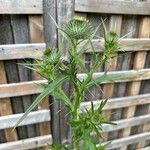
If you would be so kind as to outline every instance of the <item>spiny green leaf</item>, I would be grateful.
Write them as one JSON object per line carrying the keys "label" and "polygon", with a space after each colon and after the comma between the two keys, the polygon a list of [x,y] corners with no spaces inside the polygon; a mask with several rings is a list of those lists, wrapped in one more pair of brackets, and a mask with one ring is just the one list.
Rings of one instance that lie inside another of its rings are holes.
{"label": "spiny green leaf", "polygon": [[99,107],[98,106],[98,110],[100,113],[106,104],[108,100],[106,99],[107,100],[102,100]]}
{"label": "spiny green leaf", "polygon": [[43,99],[47,96],[51,94],[51,93],[55,91],[55,89],[59,87],[63,82],[69,79],[69,77],[67,76],[63,76],[59,77],[47,86],[47,87],[34,101],[30,106],[25,112],[21,118],[20,117],[16,124],[14,128],[16,128],[27,116]]}
{"label": "spiny green leaf", "polygon": [[73,106],[69,98],[61,88],[57,88],[59,89],[56,89],[54,93],[51,94],[57,99],[64,103],[70,110],[71,112],[73,110]]}

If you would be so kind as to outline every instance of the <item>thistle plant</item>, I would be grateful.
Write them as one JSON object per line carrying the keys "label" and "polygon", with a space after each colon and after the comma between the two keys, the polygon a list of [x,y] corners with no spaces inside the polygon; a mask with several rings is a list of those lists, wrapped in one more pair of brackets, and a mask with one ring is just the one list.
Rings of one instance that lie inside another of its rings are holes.
{"label": "thistle plant", "polygon": [[[62,58],[63,51],[59,49],[46,49],[42,57],[35,59],[36,63],[32,64],[22,64],[26,67],[35,71],[48,81],[47,85],[42,83],[43,91],[35,100],[32,104],[26,111],[22,117],[18,121],[17,125],[21,123],[30,112],[47,96],[53,96],[54,100],[62,102],[70,114],[70,119],[69,123],[71,127],[72,131],[71,141],[68,146],[62,145],[53,144],[52,149],[55,150],[104,150],[105,146],[101,141],[97,141],[97,137],[102,137],[102,126],[105,124],[114,124],[109,121],[102,115],[102,111],[108,100],[102,100],[99,106],[95,107],[92,101],[91,104],[91,108],[84,111],[80,110],[81,103],[84,101],[86,93],[88,92],[90,88],[94,86],[105,82],[112,81],[120,79],[125,77],[120,75],[116,75],[110,76],[106,72],[102,75],[96,78],[93,77],[93,75],[96,71],[99,68],[113,55],[115,55],[120,48],[119,38],[115,32],[107,32],[105,29],[104,36],[104,49],[102,54],[100,55],[96,53],[93,45],[92,44],[92,40],[95,36],[96,33],[99,28],[93,30],[89,22],[85,20],[79,19],[73,19],[61,28],[57,27],[62,35],[69,44],[68,54],[67,59]],[[91,69],[89,70],[86,68],[85,63],[81,58],[81,57],[89,48],[93,50],[92,54],[95,61]],[[67,82],[70,84],[72,89],[72,94],[68,94],[62,87],[62,85]],[[78,69],[82,69],[86,76],[83,80],[78,75]]]}

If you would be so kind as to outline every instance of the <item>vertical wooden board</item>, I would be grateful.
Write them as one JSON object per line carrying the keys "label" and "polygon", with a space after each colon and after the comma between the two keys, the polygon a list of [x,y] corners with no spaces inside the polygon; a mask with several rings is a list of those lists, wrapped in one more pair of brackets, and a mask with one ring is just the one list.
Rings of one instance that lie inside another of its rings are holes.
{"label": "vertical wooden board", "polygon": [[[57,15],[56,10],[57,12],[56,5],[56,0],[47,0],[43,2],[44,13],[43,15],[44,33],[44,38],[46,45],[47,48],[57,48],[58,44],[57,43],[57,29],[51,17],[56,21],[57,21]],[[50,103],[54,104],[50,106],[51,114],[51,125],[53,141],[60,143],[60,124],[58,110],[59,112],[60,103],[55,101],[54,99],[50,99]]]}
{"label": "vertical wooden board", "polygon": [[[121,37],[126,35],[125,39],[126,38],[131,38],[137,36],[134,34],[138,33],[135,31],[137,31],[136,29],[137,23],[137,17],[135,16],[124,16],[121,18],[123,18],[122,20]],[[132,55],[131,53],[128,53],[122,56],[121,55],[123,54],[118,54],[117,66],[116,70],[129,70],[130,68],[130,66]],[[127,84],[128,83],[118,83],[114,88],[114,97],[121,97],[125,96],[125,92]],[[117,120],[121,119],[122,115],[122,109],[118,109],[113,111],[112,112],[112,120]],[[110,134],[110,135],[109,139],[111,140],[112,139],[119,138],[121,132],[113,132],[113,134]]]}
{"label": "vertical wooden board", "polygon": [[[3,16],[2,19],[3,24],[1,25],[3,25],[1,29],[1,34],[4,36],[0,36],[1,38],[2,43],[0,44],[13,44],[14,42],[13,34],[12,31],[11,20],[10,16]],[[5,63],[4,61],[5,67],[7,78],[8,83],[14,83],[19,82],[19,80],[17,68],[16,61],[14,60],[10,61],[5,61]],[[14,113],[18,113],[23,112],[22,105],[22,101],[21,101],[22,99],[18,97],[13,97],[15,98],[11,98],[12,102],[13,110]],[[26,138],[27,136],[26,128],[20,127],[21,128],[17,128],[18,138]],[[14,109],[15,108],[17,109]]]}
{"label": "vertical wooden board", "polygon": [[[108,27],[109,23],[109,17],[108,15],[96,14],[87,14],[87,19],[92,27],[94,31],[95,30],[96,30],[99,25],[99,29],[98,29],[95,37],[93,38],[96,39],[100,39],[98,38],[103,37],[104,31],[102,26],[102,22],[101,19],[105,20],[106,27]],[[88,91],[86,95],[86,101],[92,101],[97,99],[101,99],[102,95],[102,85],[96,85],[98,86],[91,87]],[[90,54],[85,54],[85,60],[86,65],[89,70],[93,67],[94,63],[93,56],[92,58],[92,53]],[[103,65],[99,67],[96,71],[99,72],[103,71]]]}
{"label": "vertical wooden board", "polygon": [[[14,43],[18,44],[23,43],[29,43],[29,36],[27,16],[25,15],[11,15],[11,25],[13,34],[14,42]],[[20,82],[32,80],[32,74],[31,70],[28,69],[20,65],[17,65],[17,67],[19,79]],[[22,99],[22,103],[23,107],[22,111],[24,111],[31,105],[32,101],[32,97],[30,96],[23,96]],[[27,135],[28,137],[32,137],[36,136],[36,132],[35,127],[34,125],[31,125],[27,127]],[[24,63],[24,60],[17,60],[17,63]]]}
{"label": "vertical wooden board", "polygon": [[[39,43],[44,42],[43,31],[43,22],[42,18],[43,20],[42,16],[29,16],[29,22],[30,38],[30,42],[33,43]],[[43,135],[50,134],[50,123],[42,123],[39,125],[40,131],[40,135]],[[44,99],[38,106],[38,108],[39,110],[44,109],[49,109],[49,103],[48,98]],[[33,76],[34,76],[33,78],[37,80],[43,79],[42,78],[42,77],[36,73],[34,71]]]}
{"label": "vertical wooden board", "polygon": [[[138,69],[136,70],[144,68],[147,53],[145,52],[137,52],[135,55],[133,62],[133,69]],[[140,80],[139,82],[137,81],[138,82],[133,82],[130,84],[129,84],[126,95],[138,95],[140,91],[141,84]],[[139,31],[139,38],[143,38],[146,37],[149,31],[149,27],[147,23],[147,18],[143,18],[141,21]],[[134,106],[132,107],[126,108],[124,113],[124,117],[129,118],[134,116],[135,114],[136,107]],[[132,128],[128,128],[124,130],[122,135],[125,137],[130,135],[131,129]],[[127,149],[125,146],[123,149]]]}
{"label": "vertical wooden board", "polygon": [[34,15],[35,16],[29,15],[28,19],[29,17],[29,30],[30,34],[29,32],[30,36],[30,42],[33,43],[39,43],[44,42],[43,31],[43,19],[41,15],[36,16]]}
{"label": "vertical wooden board", "polygon": [[[0,36],[0,44],[4,44],[13,42],[12,41],[12,38],[11,33],[10,36],[8,36],[8,32],[10,33],[11,31],[11,29],[9,25],[8,26],[9,22],[9,16],[6,16],[2,15],[0,19],[0,28],[1,34],[4,36]],[[0,116],[7,115],[9,115],[13,113],[13,112],[10,99],[8,98],[1,100],[0,109]],[[11,129],[6,129],[8,130],[4,130],[5,134],[5,137],[1,137],[7,140],[8,142],[10,141],[14,141],[18,139],[16,130],[14,132],[10,132]],[[4,83],[6,84],[7,82],[5,70],[4,65],[2,61],[0,61],[0,84],[4,84]]]}
{"label": "vertical wooden board", "polygon": [[[118,35],[119,36],[120,36],[121,30],[122,21],[122,17],[118,15],[112,15],[110,19],[109,30],[112,31],[116,32]],[[104,84],[103,91],[103,98],[106,98],[113,97],[114,91],[114,84],[106,84],[105,86]],[[105,67],[105,71],[112,71],[116,70],[117,64],[117,57],[113,57],[115,58],[111,58],[106,62]],[[111,111],[106,111],[105,114],[107,117],[108,118],[110,117],[111,113]],[[105,134],[103,135],[105,140],[107,141],[108,137],[108,134]]]}
{"label": "vertical wooden board", "polygon": [[[0,105],[0,116],[8,115],[13,114],[11,103],[9,98],[4,98],[6,99],[2,99]],[[13,129],[6,129],[5,132],[5,137],[7,141],[8,142],[17,140],[17,134],[16,130],[13,132],[10,131]],[[1,60],[0,63],[0,84],[5,84],[7,83],[5,71],[3,62]],[[4,138],[3,136],[2,138]]]}
{"label": "vertical wooden board", "polygon": [[[144,17],[143,19],[143,23],[141,25],[141,29],[139,33],[141,38],[142,37],[150,38],[150,17]],[[150,105],[145,105],[143,108],[139,107],[138,106],[136,110],[139,112],[141,113],[139,114],[144,113],[149,114],[150,112]],[[146,132],[146,131],[150,132],[150,125],[149,123],[145,123],[143,127],[139,127],[138,132]],[[143,88],[141,85],[141,91],[142,93],[146,93],[149,92],[150,94],[149,85],[150,81],[146,81]],[[147,56],[145,65],[146,69],[148,67],[149,69],[150,65],[150,53],[148,53]],[[145,141],[141,142],[139,142],[137,146],[137,148],[143,148],[145,145]]]}
{"label": "vertical wooden board", "polygon": [[[60,27],[61,27],[67,23],[73,18],[74,14],[74,0],[65,0],[67,1],[61,0],[57,0],[57,22]],[[65,107],[62,103],[60,106],[60,117],[59,115],[60,123],[60,137],[61,143],[65,143],[70,141],[67,140],[70,140],[70,136],[69,138],[70,133],[67,131],[70,131],[70,127],[68,125],[69,117],[68,113],[69,113],[65,108]],[[63,50],[64,56],[66,56],[68,55],[68,51],[66,50],[69,46],[67,41],[65,41],[63,42],[64,52]],[[58,31],[58,48],[61,48],[62,37],[59,33]],[[64,83],[63,88],[67,92],[69,91],[71,87],[70,88],[70,84],[66,83]]]}
{"label": "vertical wooden board", "polygon": [[[6,71],[7,77],[7,79],[9,83],[14,83],[19,82],[18,72],[17,69],[17,64],[16,66],[17,62],[15,61],[6,61],[5,64]],[[12,102],[13,110],[14,113],[22,113],[23,111],[23,105],[22,98],[20,97],[15,97],[11,98]],[[19,139],[23,139],[28,137],[27,134],[27,128],[25,127],[21,127],[17,128],[17,130]]]}

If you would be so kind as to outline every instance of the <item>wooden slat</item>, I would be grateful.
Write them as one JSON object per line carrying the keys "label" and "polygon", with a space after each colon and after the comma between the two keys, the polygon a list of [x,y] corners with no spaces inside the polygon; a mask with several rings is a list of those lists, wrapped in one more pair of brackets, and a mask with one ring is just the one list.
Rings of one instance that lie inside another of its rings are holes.
{"label": "wooden slat", "polygon": [[[46,47],[45,43],[37,43],[33,44],[18,44],[0,45],[0,60],[6,60],[17,59],[32,58],[41,57]],[[119,51],[129,52],[130,50],[131,52],[136,51],[149,51],[150,49],[150,39],[146,38],[142,38],[144,39],[124,39],[120,40],[120,44],[121,44],[123,48]],[[103,50],[103,40],[91,40],[93,41],[93,45],[95,49],[96,52],[102,52]],[[87,48],[86,54],[92,52],[91,48]],[[78,46],[81,48],[82,44]]]}
{"label": "wooden slat", "polygon": [[[136,39],[136,38],[134,39],[128,38],[126,39],[120,39],[120,44],[122,48],[121,47],[120,51],[128,52],[141,51],[149,51],[150,49],[150,39],[148,38]],[[98,40],[94,39],[96,40],[92,40],[92,42],[96,52],[102,52],[104,48],[103,47],[104,43],[103,40]],[[87,48],[86,54],[87,53],[93,52],[92,51],[92,50],[91,47]],[[84,43],[83,43],[79,45],[79,49],[81,48]]]}
{"label": "wooden slat", "polygon": [[107,150],[111,150],[117,148],[121,148],[130,144],[136,143],[140,141],[144,141],[150,139],[150,132],[146,132],[144,133],[138,134],[123,138],[111,141],[111,143],[107,146]]}
{"label": "wooden slat", "polygon": [[125,128],[134,126],[141,125],[145,123],[150,123],[150,114],[142,116],[140,116],[126,119],[118,120],[119,121],[114,121],[114,123],[118,124],[116,125],[104,125],[103,128],[103,132],[109,132],[119,130]]}
{"label": "wooden slat", "polygon": [[7,143],[1,144],[0,145],[0,150],[11,150],[9,149],[16,150],[24,150],[33,149],[35,148],[47,146],[48,144],[52,144],[52,136],[50,135],[46,135],[44,136],[36,137],[22,140],[14,142]]}
{"label": "wooden slat", "polygon": [[[142,70],[137,70],[121,71],[115,71],[107,72],[108,75],[112,75],[116,74],[121,75],[123,76],[124,74],[124,78],[126,75],[131,76],[128,78],[127,76],[125,79],[117,80],[116,79],[115,83],[121,82],[136,81],[148,79],[150,78],[150,69],[140,69]],[[82,80],[86,78],[88,76],[85,74],[79,74],[77,75],[80,80]],[[105,74],[102,72],[99,73],[95,73],[93,74],[93,78],[96,78],[101,76]],[[105,83],[112,83],[110,82],[102,82]]]}
{"label": "wooden slat", "polygon": [[[143,115],[145,116],[140,116],[132,118],[126,119],[115,121],[113,122],[117,124],[118,125],[104,125],[103,128],[103,132],[108,132],[117,130],[125,128],[134,126],[143,124],[147,122],[150,122],[150,115]],[[28,125],[32,124],[45,122],[50,121],[50,119],[49,110],[39,110],[41,111],[31,112],[27,117],[19,126]],[[16,115],[12,115],[0,117],[0,125],[1,123],[0,129],[2,129],[13,128],[15,125],[17,121],[22,115],[23,114],[14,114]]]}
{"label": "wooden slat", "polygon": [[[38,110],[40,111],[31,112],[26,118],[26,119],[21,122],[18,126],[30,125],[33,124],[45,122],[50,121],[50,111],[48,110]],[[0,119],[0,130],[3,129],[11,128],[15,127],[16,124],[18,119],[24,114],[22,112],[21,114],[17,114],[5,116],[1,116]]]}
{"label": "wooden slat", "polygon": [[[113,98],[108,100],[108,102],[104,108],[104,110],[115,109],[121,108],[125,107],[138,105],[149,104],[150,102],[150,94],[142,94],[144,95],[130,96],[118,98]],[[91,102],[83,102],[81,105],[81,110],[84,111],[86,107],[88,110],[91,106]],[[102,100],[96,100],[94,101],[93,102],[93,103],[95,107],[99,105],[101,101]]]}
{"label": "wooden slat", "polygon": [[[7,84],[0,85],[0,98],[12,97],[25,95],[36,94],[41,93],[42,89],[39,85],[39,84],[43,83],[47,83],[47,81],[45,80],[39,80],[37,81],[33,81],[17,83]],[[138,70],[122,71],[108,72],[108,75],[115,75],[113,74],[121,75],[121,74],[125,76],[127,75],[131,75],[132,77],[119,80],[115,81],[115,83],[122,82],[135,81],[139,81],[143,80],[150,79],[150,69],[141,69],[143,70]],[[86,78],[86,74],[78,74],[78,78],[81,80],[85,79]],[[100,73],[94,73],[93,78],[96,78],[101,76],[105,73],[102,72]],[[103,82],[103,84],[106,83],[111,83],[111,81],[107,81],[109,82]]]}
{"label": "wooden slat", "polygon": [[18,0],[0,0],[0,14],[41,14],[43,13],[42,0],[20,0],[22,1]]}
{"label": "wooden slat", "polygon": [[42,56],[43,52],[45,48],[45,44],[43,43],[38,43],[34,44],[16,44],[4,45],[0,45],[0,60],[4,60],[19,59],[30,58],[34,58]]}
{"label": "wooden slat", "polygon": [[150,150],[150,146],[146,147],[139,149],[137,150]]}
{"label": "wooden slat", "polygon": [[150,15],[150,3],[146,2],[125,1],[119,0],[121,1],[115,0],[91,0],[75,0],[75,11],[79,12],[98,13],[103,13],[120,14],[128,14],[145,15]]}
{"label": "wooden slat", "polygon": [[44,80],[41,80],[37,81],[31,81],[27,82],[15,83],[10,84],[0,85],[0,92],[1,98],[8,97],[13,97],[20,96],[24,95],[37,94],[42,92],[42,88],[39,87],[41,86],[37,85],[41,83],[46,83],[46,81]]}

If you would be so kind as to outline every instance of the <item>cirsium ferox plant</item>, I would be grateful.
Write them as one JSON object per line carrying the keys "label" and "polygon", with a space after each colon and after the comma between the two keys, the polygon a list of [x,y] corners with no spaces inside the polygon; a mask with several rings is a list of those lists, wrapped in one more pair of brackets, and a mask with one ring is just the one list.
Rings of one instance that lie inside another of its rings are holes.
{"label": "cirsium ferox plant", "polygon": [[[88,21],[80,19],[72,19],[68,24],[61,28],[58,28],[63,37],[69,44],[67,59],[64,60],[62,57],[63,52],[62,49],[54,50],[50,48],[46,49],[42,57],[34,60],[38,63],[30,64],[21,64],[28,68],[33,70],[40,74],[44,79],[48,80],[48,84],[43,84],[43,91],[35,100],[32,104],[26,111],[22,117],[18,121],[17,125],[21,123],[28,114],[47,96],[53,96],[55,100],[62,102],[70,113],[70,125],[72,129],[72,133],[71,140],[70,144],[66,146],[62,145],[53,144],[52,149],[57,150],[102,150],[106,148],[101,142],[97,142],[96,136],[101,138],[102,128],[102,124],[113,124],[105,118],[102,114],[102,110],[108,101],[103,99],[97,108],[91,101],[91,108],[81,112],[80,109],[81,104],[84,100],[86,94],[90,88],[94,86],[105,82],[117,80],[124,77],[120,75],[108,75],[107,72],[97,78],[93,78],[93,75],[96,71],[99,68],[111,57],[115,55],[120,48],[119,39],[115,32],[107,32],[105,29],[104,36],[104,52],[100,55],[95,52],[94,46],[92,44],[92,40],[95,36],[98,29],[93,30]],[[92,55],[93,55],[94,63],[89,71],[85,65],[85,62],[80,57],[90,48],[93,50]],[[67,82],[70,84],[72,89],[72,94],[68,94],[62,87],[62,85]],[[78,69],[82,70],[87,76],[83,79],[78,78]]]}

